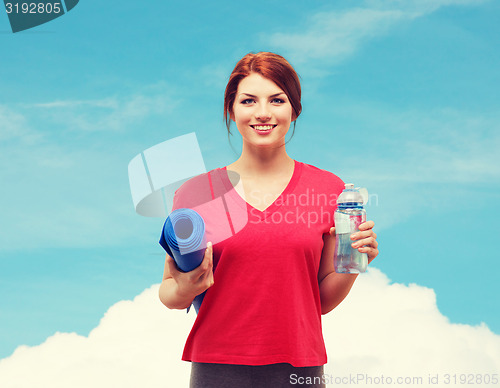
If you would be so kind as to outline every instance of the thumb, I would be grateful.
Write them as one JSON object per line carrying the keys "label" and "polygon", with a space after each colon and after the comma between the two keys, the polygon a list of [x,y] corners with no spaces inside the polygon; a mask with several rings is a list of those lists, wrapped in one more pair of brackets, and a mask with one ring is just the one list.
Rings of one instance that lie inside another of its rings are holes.
{"label": "thumb", "polygon": [[175,274],[177,274],[179,271],[176,264],[174,260],[168,253],[166,258],[169,271],[172,276]]}
{"label": "thumb", "polygon": [[335,227],[331,227],[329,233],[331,234],[329,235],[334,235],[335,233]]}

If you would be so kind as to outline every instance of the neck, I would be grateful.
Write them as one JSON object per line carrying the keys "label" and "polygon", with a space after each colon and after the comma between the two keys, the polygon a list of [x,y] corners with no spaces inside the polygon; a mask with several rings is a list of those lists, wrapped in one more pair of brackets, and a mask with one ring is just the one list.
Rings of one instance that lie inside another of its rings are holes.
{"label": "neck", "polygon": [[251,176],[276,175],[293,168],[294,160],[288,155],[284,146],[277,148],[250,147],[243,143],[242,152],[241,156],[228,168],[238,171],[240,175]]}

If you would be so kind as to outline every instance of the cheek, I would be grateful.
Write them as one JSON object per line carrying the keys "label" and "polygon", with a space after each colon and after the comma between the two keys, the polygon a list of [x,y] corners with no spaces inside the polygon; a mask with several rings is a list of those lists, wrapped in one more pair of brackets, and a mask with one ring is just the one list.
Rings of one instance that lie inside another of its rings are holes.
{"label": "cheek", "polygon": [[244,122],[250,120],[251,116],[249,110],[241,109],[235,109],[234,112],[234,121],[237,122]]}
{"label": "cheek", "polygon": [[278,114],[277,113],[277,118],[281,121],[287,122],[292,120],[292,111],[291,107],[288,109],[286,109],[280,110]]}

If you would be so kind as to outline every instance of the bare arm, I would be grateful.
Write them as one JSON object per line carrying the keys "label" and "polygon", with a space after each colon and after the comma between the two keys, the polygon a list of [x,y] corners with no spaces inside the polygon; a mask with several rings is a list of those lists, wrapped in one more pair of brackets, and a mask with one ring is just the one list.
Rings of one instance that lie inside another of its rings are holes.
{"label": "bare arm", "polygon": [[[321,309],[321,314],[326,314],[335,308],[343,301],[350,291],[358,275],[356,274],[340,274],[335,272],[334,267],[335,237],[335,229],[333,226],[328,234],[323,237],[324,243],[318,275],[318,280],[320,289]],[[360,225],[360,232],[355,233],[357,238],[353,241],[360,245],[356,247],[362,252],[368,254],[368,262],[370,263],[378,254],[376,235],[372,230],[374,225],[373,221],[369,221]]]}
{"label": "bare arm", "polygon": [[200,294],[213,285],[213,265],[212,244],[209,243],[205,252],[204,258],[200,266],[189,272],[182,272],[177,269],[174,260],[167,254],[164,268],[163,279],[159,289],[159,297],[161,302],[167,307],[171,309],[184,309],[189,307],[195,297]]}

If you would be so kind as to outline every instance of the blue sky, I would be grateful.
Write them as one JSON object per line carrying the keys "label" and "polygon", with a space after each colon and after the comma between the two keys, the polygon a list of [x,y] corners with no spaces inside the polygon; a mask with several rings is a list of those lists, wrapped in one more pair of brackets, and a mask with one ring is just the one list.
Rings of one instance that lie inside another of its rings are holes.
{"label": "blue sky", "polygon": [[[500,309],[495,240],[500,196],[499,65],[499,3],[495,1],[345,1],[333,3],[321,1],[255,2],[136,2],[124,0],[118,5],[86,0],[64,16],[29,31],[11,34],[6,13],[0,13],[0,42],[2,49],[2,70],[0,74],[0,288],[0,358],[7,357],[20,345],[37,345],[58,331],[88,335],[111,304],[132,298],[161,279],[165,257],[157,242],[164,219],[142,218],[134,212],[127,176],[127,163],[141,151],[164,140],[195,131],[208,170],[234,162],[238,155],[230,148],[222,118],[224,84],[238,58],[251,51],[274,51],[288,58],[302,78],[303,111],[287,150],[293,158],[334,172],[343,179],[366,187],[377,197],[366,210],[376,224],[381,255],[372,263],[394,282],[424,286],[435,290],[438,310],[452,322],[475,326],[483,322],[495,333],[500,333]],[[233,135],[232,146],[239,152],[240,140]]]}

